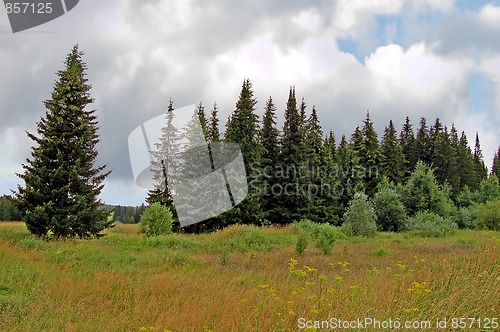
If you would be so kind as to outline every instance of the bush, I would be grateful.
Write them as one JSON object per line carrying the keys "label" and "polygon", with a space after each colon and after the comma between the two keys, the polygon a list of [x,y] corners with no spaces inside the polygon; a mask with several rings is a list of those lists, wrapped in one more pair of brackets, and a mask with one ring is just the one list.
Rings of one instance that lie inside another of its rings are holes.
{"label": "bush", "polygon": [[325,224],[315,223],[307,219],[302,219],[300,222],[295,224],[298,235],[296,246],[296,250],[297,254],[302,254],[308,245],[310,240],[313,240],[315,245],[322,253],[326,255],[330,254],[336,240],[343,237],[343,235],[339,228],[329,224]]}
{"label": "bush", "polygon": [[373,237],[376,233],[377,229],[376,220],[377,218],[373,206],[368,200],[366,194],[357,192],[354,196],[350,203],[348,208],[344,215],[344,221],[342,228],[345,233],[350,236],[356,236]]}
{"label": "bush", "polygon": [[300,255],[304,252],[308,245],[309,241],[309,236],[306,231],[303,230],[299,230],[296,246],[296,252],[299,256]]}
{"label": "bush", "polygon": [[407,220],[405,229],[414,234],[425,237],[442,237],[451,234],[458,228],[457,224],[449,219],[446,219],[440,216],[435,213],[427,211],[421,211],[416,213],[416,215],[408,219]]}
{"label": "bush", "polygon": [[315,246],[325,255],[329,255],[338,236],[337,228],[331,225],[327,224],[318,224],[318,231],[315,240]]}
{"label": "bush", "polygon": [[440,186],[437,181],[431,168],[422,162],[418,162],[413,172],[412,172],[405,185],[400,188],[402,200],[407,212],[411,216],[413,216],[420,211],[430,211],[444,217],[449,217],[454,213],[455,207],[449,196],[449,187],[445,186]]}
{"label": "bush", "polygon": [[454,215],[453,220],[458,226],[461,229],[467,229],[472,227],[472,215],[471,208],[461,207],[456,211]]}
{"label": "bush", "polygon": [[492,201],[476,206],[474,210],[474,214],[473,227],[479,229],[487,229],[496,231],[500,231],[500,200],[495,200],[497,201]]}
{"label": "bush", "polygon": [[140,219],[139,226],[139,233],[144,234],[148,237],[170,234],[172,231],[173,215],[170,209],[158,203],[154,203],[146,208],[143,214]]}
{"label": "bush", "polygon": [[396,232],[400,231],[407,217],[405,210],[399,195],[396,190],[387,187],[379,189],[373,198],[373,203],[377,220],[377,224],[380,230]]}

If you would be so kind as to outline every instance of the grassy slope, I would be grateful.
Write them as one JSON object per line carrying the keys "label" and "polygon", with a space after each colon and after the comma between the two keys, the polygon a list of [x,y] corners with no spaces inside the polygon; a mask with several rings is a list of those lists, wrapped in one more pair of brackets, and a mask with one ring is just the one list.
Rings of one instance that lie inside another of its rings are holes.
{"label": "grassy slope", "polygon": [[347,320],[370,316],[379,319],[408,320],[462,317],[498,317],[500,305],[498,294],[500,279],[499,272],[500,232],[459,231],[455,235],[442,239],[426,239],[396,234],[380,234],[374,239],[351,239],[338,242],[330,256],[324,256],[311,245],[299,258],[294,254],[296,237],[292,227],[259,229],[254,227],[234,226],[212,235],[176,235],[154,239],[145,239],[137,235],[137,225],[117,225],[104,239],[88,241],[68,241],[48,243],[33,238],[22,223],[0,223],[0,331],[140,331],[209,331],[244,331],[297,330],[297,318],[303,317],[309,320],[336,317]]}

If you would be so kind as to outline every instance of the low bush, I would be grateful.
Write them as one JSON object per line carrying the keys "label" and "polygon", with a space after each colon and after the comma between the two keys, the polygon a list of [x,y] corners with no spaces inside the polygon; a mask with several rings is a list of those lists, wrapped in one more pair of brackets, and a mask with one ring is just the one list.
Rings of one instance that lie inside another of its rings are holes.
{"label": "low bush", "polygon": [[405,229],[413,234],[425,237],[441,237],[452,234],[458,228],[457,224],[450,219],[446,218],[446,219],[432,212],[425,211],[421,211],[416,213],[413,217],[407,219]]}
{"label": "low bush", "polygon": [[304,219],[294,225],[298,234],[296,246],[296,250],[297,254],[302,254],[307,247],[311,239],[315,245],[323,254],[328,255],[330,254],[334,244],[339,239],[345,237],[340,228],[329,224],[325,224],[315,223],[307,219]]}
{"label": "low bush", "polygon": [[140,219],[139,226],[139,233],[144,234],[148,237],[150,237],[162,235],[166,235],[172,233],[173,214],[170,209],[158,203],[153,203],[152,205],[146,208],[143,214]]}
{"label": "low bush", "polygon": [[477,205],[474,209],[474,214],[473,227],[477,229],[487,229],[496,231],[500,231],[500,199],[495,201],[490,201],[484,204]]}
{"label": "low bush", "polygon": [[344,221],[342,228],[345,234],[349,236],[355,236],[374,237],[376,233],[377,229],[376,221],[377,217],[374,210],[373,206],[364,193],[356,193],[351,201],[347,210],[344,215]]}

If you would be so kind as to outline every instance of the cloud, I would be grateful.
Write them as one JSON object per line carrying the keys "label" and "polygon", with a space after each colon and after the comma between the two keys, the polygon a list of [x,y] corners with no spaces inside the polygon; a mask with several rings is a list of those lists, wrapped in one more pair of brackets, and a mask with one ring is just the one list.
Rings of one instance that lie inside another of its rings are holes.
{"label": "cloud", "polygon": [[[61,70],[64,57],[75,43],[79,42],[89,68],[88,73],[100,126],[99,165],[106,164],[114,171],[108,179],[103,198],[113,202],[132,202],[143,195],[134,186],[128,157],[127,136],[137,125],[164,112],[171,96],[177,108],[202,101],[208,110],[216,101],[220,108],[221,127],[234,107],[244,78],[251,78],[258,102],[258,112],[262,114],[266,98],[273,96],[281,124],[289,86],[295,84],[299,98],[304,96],[309,110],[316,105],[324,131],[334,130],[338,137],[343,133],[349,136],[369,109],[379,133],[391,118],[399,127],[408,114],[416,126],[420,116],[426,116],[431,123],[438,116],[448,125],[455,122],[459,130],[466,130],[470,141],[474,139],[475,129],[479,130],[485,161],[489,163],[500,137],[500,45],[497,41],[500,34],[500,7],[488,3],[474,10],[462,10],[451,0],[311,1],[274,2],[261,0],[242,2],[223,0],[208,2],[199,0],[177,1],[87,0],[65,16],[33,30],[18,34],[0,33],[0,140],[1,190],[6,191],[6,179],[14,180],[13,171],[29,154],[30,143],[23,130],[34,131],[36,123],[45,112],[42,101],[49,98],[57,69]],[[470,102],[469,77],[478,72],[494,84],[493,109],[477,114]],[[6,32],[9,28],[6,16],[0,19],[0,30]],[[353,45],[353,50],[342,49],[340,40],[346,40]]]}

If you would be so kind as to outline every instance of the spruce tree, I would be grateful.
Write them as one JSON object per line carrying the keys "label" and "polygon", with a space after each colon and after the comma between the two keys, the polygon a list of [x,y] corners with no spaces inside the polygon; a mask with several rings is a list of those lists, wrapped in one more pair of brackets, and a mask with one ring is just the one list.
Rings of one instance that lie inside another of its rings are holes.
{"label": "spruce tree", "polygon": [[[275,187],[280,189],[275,193],[280,202],[278,223],[289,223],[300,220],[303,217],[299,210],[307,199],[305,194],[301,189],[301,181],[304,181],[300,173],[304,171],[306,159],[306,155],[304,150],[303,123],[302,117],[298,110],[295,92],[295,88],[291,87],[289,91],[289,96],[286,104],[285,119],[280,143],[281,147],[281,151],[277,168],[283,172],[278,172],[279,184]],[[304,102],[302,105],[305,113]]]}
{"label": "spruce tree", "polygon": [[360,165],[365,169],[365,178],[364,180],[365,184],[366,192],[370,197],[375,193],[380,174],[379,173],[382,159],[382,155],[380,151],[379,143],[377,134],[373,127],[373,123],[370,118],[369,112],[367,112],[366,118],[363,123],[365,124],[362,129],[363,141],[360,151],[357,152],[360,159]]}
{"label": "spruce tree", "polygon": [[330,156],[332,162],[335,162],[336,158],[336,153],[337,149],[336,144],[336,139],[333,131],[330,131],[327,137],[325,138],[324,143],[325,150]]}
{"label": "spruce tree", "polygon": [[484,163],[481,149],[480,144],[478,133],[476,131],[475,145],[473,157],[473,164],[474,180],[476,183],[477,188],[481,182],[483,180],[487,178],[488,172],[487,174],[487,169]]}
{"label": "spruce tree", "polygon": [[495,153],[493,160],[492,169],[490,175],[490,176],[495,175],[500,179],[500,145]]}
{"label": "spruce tree", "polygon": [[415,145],[415,153],[419,160],[428,165],[430,165],[431,159],[431,143],[429,135],[429,131],[427,126],[425,117],[421,117],[420,121],[420,125],[416,136]]}
{"label": "spruce tree", "polygon": [[170,209],[174,215],[174,229],[179,227],[175,208],[173,204],[172,187],[174,184],[169,181],[179,177],[179,172],[180,133],[178,128],[173,124],[174,116],[174,108],[172,99],[170,99],[165,118],[165,126],[161,128],[162,135],[160,138],[160,143],[156,143],[155,150],[150,152],[153,156],[150,167],[155,183],[154,188],[149,191],[146,200],[148,204],[158,203]]}
{"label": "spruce tree", "polygon": [[218,113],[218,107],[216,103],[215,104],[214,102],[213,107],[209,121],[208,135],[207,138],[209,142],[219,142],[220,140],[219,122]]}
{"label": "spruce tree", "polygon": [[260,143],[263,147],[261,162],[261,166],[264,171],[259,179],[257,179],[262,187],[263,193],[263,207],[267,219],[271,220],[275,220],[279,219],[279,213],[276,211],[280,204],[279,199],[273,195],[271,191],[278,182],[276,166],[279,160],[280,147],[279,146],[279,137],[280,133],[276,126],[276,108],[271,96],[267,101],[263,118],[262,125],[259,135]]}
{"label": "spruce tree", "polygon": [[398,141],[396,134],[396,129],[391,119],[388,127],[385,128],[384,133],[381,144],[382,160],[382,168],[383,174],[387,176],[389,180],[396,184],[401,183],[405,172],[404,164],[405,164],[403,151]]}
{"label": "spruce tree", "polygon": [[[234,111],[230,116],[228,123],[226,125],[225,142],[238,144],[241,150],[246,167],[246,174],[250,182],[257,177],[261,167],[256,167],[260,162],[263,150],[259,142],[259,121],[258,116],[255,111],[256,100],[252,89],[252,85],[249,79],[245,79]],[[258,186],[249,186],[248,195],[245,200],[233,209],[227,212],[224,216],[227,222],[239,222],[249,224],[251,223],[256,224],[261,223],[264,217],[261,205],[261,191]]]}
{"label": "spruce tree", "polygon": [[476,190],[480,184],[474,180],[473,171],[473,155],[472,151],[469,146],[467,137],[465,132],[463,131],[459,140],[459,144],[457,150],[457,166],[458,174],[460,181],[460,192],[466,187],[472,191]]}
{"label": "spruce tree", "polygon": [[105,166],[94,166],[98,153],[95,147],[99,141],[96,112],[85,108],[94,101],[90,95],[91,87],[86,77],[87,66],[82,59],[84,53],[80,51],[78,46],[74,46],[64,62],[65,68],[58,72],[51,98],[44,103],[47,110],[46,114],[37,124],[37,135],[28,133],[28,137],[37,144],[31,151],[31,158],[27,158],[27,164],[23,164],[24,173],[18,175],[24,182],[24,186],[19,185],[15,201],[23,216],[29,231],[38,236],[45,236],[50,233],[57,237],[69,237],[90,238],[102,236],[101,231],[113,225],[108,219],[108,212],[101,208],[102,204],[98,197],[104,187],[103,182],[110,172],[104,172]]}
{"label": "spruce tree", "polygon": [[404,155],[405,165],[405,176],[407,176],[411,173],[415,166],[418,160],[418,156],[416,155],[415,142],[415,138],[412,126],[410,122],[409,117],[406,117],[405,122],[401,131],[400,136],[400,143],[402,151]]}
{"label": "spruce tree", "polygon": [[[341,141],[337,150],[337,166],[336,173],[338,176],[339,184],[336,188],[335,191],[339,198],[339,202],[341,209],[345,209],[353,197],[356,192],[364,191],[363,176],[364,178],[364,170],[360,167],[359,158],[356,152],[353,148],[353,146],[348,144],[345,135],[342,135]],[[344,214],[339,209],[340,215]]]}

